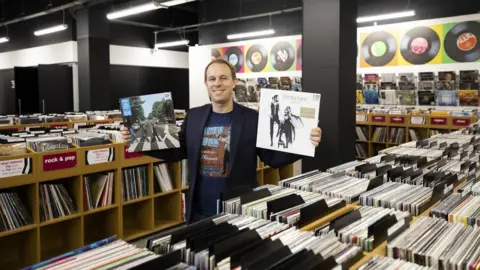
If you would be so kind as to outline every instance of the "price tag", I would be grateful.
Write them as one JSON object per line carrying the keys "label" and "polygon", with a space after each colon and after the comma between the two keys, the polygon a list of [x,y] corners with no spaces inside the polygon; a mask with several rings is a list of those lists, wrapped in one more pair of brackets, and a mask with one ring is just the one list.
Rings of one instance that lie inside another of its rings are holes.
{"label": "price tag", "polygon": [[453,125],[456,126],[466,126],[470,125],[470,119],[466,119],[457,118],[453,119]]}
{"label": "price tag", "polygon": [[46,171],[51,171],[71,168],[75,167],[77,164],[77,157],[76,152],[68,152],[66,153],[55,154],[49,155],[44,155],[43,158],[43,170]]}
{"label": "price tag", "polygon": [[367,120],[367,115],[356,115],[356,122],[366,122]]}
{"label": "price tag", "polygon": [[375,122],[384,122],[386,121],[385,116],[372,116],[372,121]]}
{"label": "price tag", "polygon": [[447,118],[441,117],[431,117],[431,120],[430,121],[431,125],[447,125]]}
{"label": "price tag", "polygon": [[111,162],[114,160],[114,155],[115,153],[114,148],[109,147],[111,148],[106,148],[91,150],[86,151],[86,157],[85,155],[86,160],[86,164],[89,165],[102,163]]}
{"label": "price tag", "polygon": [[395,124],[404,124],[405,120],[406,119],[402,116],[394,116],[390,117],[390,123]]}
{"label": "price tag", "polygon": [[426,123],[425,117],[416,116],[412,116],[410,119],[410,123],[412,124],[416,124],[421,125]]}
{"label": "price tag", "polygon": [[24,175],[31,174],[32,172],[32,159],[30,158],[23,158],[19,159],[15,159],[2,161],[0,163],[0,178],[4,178],[8,177]]}

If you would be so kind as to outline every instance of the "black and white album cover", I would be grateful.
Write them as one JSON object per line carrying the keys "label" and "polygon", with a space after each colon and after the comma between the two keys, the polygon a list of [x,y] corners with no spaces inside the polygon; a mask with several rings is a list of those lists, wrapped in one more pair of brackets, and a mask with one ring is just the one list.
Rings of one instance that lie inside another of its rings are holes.
{"label": "black and white album cover", "polygon": [[129,97],[120,99],[120,105],[125,125],[130,130],[131,138],[128,148],[128,152],[137,152],[175,148],[179,148],[180,146],[178,135],[180,128],[176,126],[176,121],[172,97],[170,92],[147,95]]}
{"label": "black and white album cover", "polygon": [[263,88],[261,91],[257,137],[257,147],[267,149],[309,156],[313,157],[315,153],[315,149],[310,140],[310,134],[312,129],[318,127],[318,117],[321,95],[315,93],[311,93],[270,89]]}

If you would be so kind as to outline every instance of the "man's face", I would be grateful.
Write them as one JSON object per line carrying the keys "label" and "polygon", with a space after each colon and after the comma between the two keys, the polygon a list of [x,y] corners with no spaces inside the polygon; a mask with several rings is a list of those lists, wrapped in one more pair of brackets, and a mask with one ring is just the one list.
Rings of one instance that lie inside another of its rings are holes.
{"label": "man's face", "polygon": [[232,100],[232,94],[237,80],[232,79],[232,76],[229,68],[227,65],[214,63],[210,66],[207,71],[207,76],[205,84],[208,90],[208,93],[213,103],[224,104]]}

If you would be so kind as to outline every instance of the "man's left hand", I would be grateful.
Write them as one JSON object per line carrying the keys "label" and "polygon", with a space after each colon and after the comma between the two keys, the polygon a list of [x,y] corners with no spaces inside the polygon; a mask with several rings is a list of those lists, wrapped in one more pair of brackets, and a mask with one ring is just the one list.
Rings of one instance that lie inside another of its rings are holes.
{"label": "man's left hand", "polygon": [[321,138],[322,132],[321,128],[317,127],[317,128],[312,129],[310,136],[311,143],[316,147],[318,146],[321,141]]}

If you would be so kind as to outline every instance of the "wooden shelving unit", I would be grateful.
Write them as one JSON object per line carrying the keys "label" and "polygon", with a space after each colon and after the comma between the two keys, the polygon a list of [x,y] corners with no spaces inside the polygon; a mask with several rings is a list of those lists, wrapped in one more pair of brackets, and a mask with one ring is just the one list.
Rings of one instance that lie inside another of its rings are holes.
{"label": "wooden shelving unit", "polygon": [[[31,265],[113,235],[128,241],[179,225],[184,222],[182,216],[182,193],[188,196],[188,187],[182,187],[182,162],[168,163],[168,168],[174,183],[174,190],[162,193],[155,192],[153,165],[164,161],[134,153],[127,153],[124,143],[112,143],[106,145],[87,147],[77,147],[65,150],[37,153],[33,152],[22,155],[0,157],[0,170],[6,168],[5,162],[18,162],[24,164],[27,160],[31,167],[31,172],[22,175],[22,170],[13,176],[7,177],[0,175],[0,192],[12,190],[18,192],[21,200],[33,218],[33,224],[9,231],[0,232],[0,269],[17,269]],[[42,184],[60,183],[64,185],[76,207],[76,213],[64,217],[42,221],[40,217],[40,188]],[[97,172],[113,172],[114,176],[111,205],[91,210],[84,210],[83,177]],[[122,169],[138,166],[148,166],[148,195],[137,199],[126,201],[122,201]],[[279,179],[293,177],[293,164],[279,169],[271,168],[258,161],[257,179],[260,186],[266,183],[277,184]],[[88,151],[107,149],[114,149],[114,161],[91,164],[87,164]],[[74,122],[66,123],[48,123],[48,125],[73,127]],[[2,126],[3,129],[25,130],[26,126]],[[54,169],[52,163],[58,163]],[[61,158],[65,160],[52,162]],[[107,121],[93,121],[103,123]]]}
{"label": "wooden shelving unit", "polygon": [[[368,133],[368,140],[356,140],[356,143],[366,145],[368,156],[364,157],[357,156],[357,159],[363,159],[377,155],[379,150],[399,145],[399,143],[394,143],[390,142],[390,132],[392,128],[405,128],[405,135],[403,143],[411,141],[410,130],[415,130],[420,135],[420,139],[426,139],[432,136],[432,132],[445,133],[449,133],[453,131],[461,129],[477,121],[477,117],[470,117],[434,115],[404,115],[382,114],[357,113],[356,121],[356,125],[367,129]],[[385,142],[377,142],[373,141],[375,129],[383,126],[387,131],[387,137]]]}

